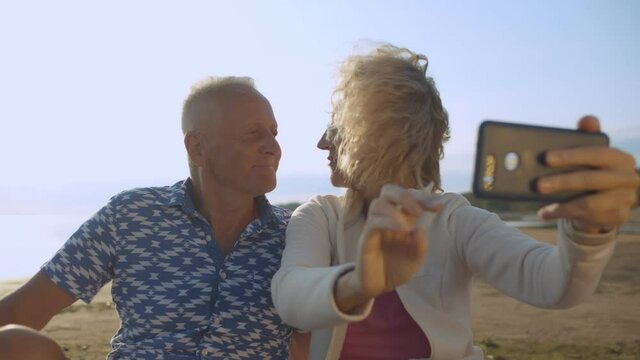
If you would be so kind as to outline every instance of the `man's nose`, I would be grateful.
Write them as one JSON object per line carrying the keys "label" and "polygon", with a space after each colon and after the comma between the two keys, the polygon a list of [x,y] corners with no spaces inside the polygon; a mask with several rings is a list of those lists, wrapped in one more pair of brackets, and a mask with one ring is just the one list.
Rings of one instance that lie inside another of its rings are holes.
{"label": "man's nose", "polygon": [[269,135],[265,137],[267,138],[263,141],[262,151],[266,153],[268,153],[274,155],[280,154],[281,150],[279,143],[276,138],[276,137],[272,135]]}

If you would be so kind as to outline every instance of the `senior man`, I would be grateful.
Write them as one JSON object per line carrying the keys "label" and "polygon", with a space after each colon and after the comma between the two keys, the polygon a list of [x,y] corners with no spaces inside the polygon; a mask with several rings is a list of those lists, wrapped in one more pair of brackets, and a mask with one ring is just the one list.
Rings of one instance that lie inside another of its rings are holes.
{"label": "senior man", "polygon": [[0,329],[0,359],[63,358],[63,353],[53,341],[33,330],[43,328],[54,315],[78,299],[88,303],[107,282],[112,281],[112,296],[122,325],[114,336],[108,359],[233,359],[286,358],[291,329],[280,320],[271,301],[270,280],[279,266],[289,211],[270,205],[264,194],[274,190],[281,150],[277,140],[277,123],[269,102],[254,86],[250,78],[225,77],[207,79],[195,85],[184,103],[182,118],[184,142],[189,158],[190,177],[171,186],[133,189],[116,195],[78,230],[40,271],[23,286],[0,301],[0,326],[10,324]]}

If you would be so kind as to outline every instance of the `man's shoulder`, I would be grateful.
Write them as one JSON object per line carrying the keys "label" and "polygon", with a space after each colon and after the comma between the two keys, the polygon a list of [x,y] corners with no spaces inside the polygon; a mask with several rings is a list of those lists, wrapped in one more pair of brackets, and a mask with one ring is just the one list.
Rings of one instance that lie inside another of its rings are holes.
{"label": "man's shoulder", "polygon": [[141,207],[157,205],[168,205],[172,203],[180,202],[182,197],[184,197],[183,181],[182,181],[172,185],[162,186],[140,187],[124,190],[112,197],[111,202],[116,204],[119,206],[130,206]]}
{"label": "man's shoulder", "polygon": [[291,217],[292,211],[286,208],[279,206],[275,205],[271,205],[271,208],[273,212],[273,215],[276,220],[277,221],[286,225]]}

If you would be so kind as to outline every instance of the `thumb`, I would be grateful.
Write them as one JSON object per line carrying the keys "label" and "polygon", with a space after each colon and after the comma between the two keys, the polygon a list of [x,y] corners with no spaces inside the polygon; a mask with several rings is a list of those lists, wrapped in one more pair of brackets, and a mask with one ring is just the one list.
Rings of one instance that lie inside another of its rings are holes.
{"label": "thumb", "polygon": [[420,215],[416,221],[415,226],[414,235],[415,239],[419,245],[417,250],[421,255],[427,252],[428,244],[428,233],[432,225],[435,218],[436,214],[428,211],[425,211]]}
{"label": "thumb", "polygon": [[599,121],[597,117],[590,115],[589,115],[582,117],[578,122],[578,130],[585,132],[594,133],[600,132],[600,125]]}
{"label": "thumb", "polygon": [[414,255],[417,259],[421,259],[426,253],[428,249],[428,238],[426,233],[423,229],[419,228],[414,230],[412,235],[412,239],[414,244]]}

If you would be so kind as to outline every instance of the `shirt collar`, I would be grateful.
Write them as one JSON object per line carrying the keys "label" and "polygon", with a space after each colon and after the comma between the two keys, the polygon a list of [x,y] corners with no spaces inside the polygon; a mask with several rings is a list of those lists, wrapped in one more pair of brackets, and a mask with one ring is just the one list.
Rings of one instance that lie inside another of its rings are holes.
{"label": "shirt collar", "polygon": [[271,221],[276,220],[276,218],[271,205],[265,195],[261,195],[253,199],[255,200],[257,205],[259,213],[258,217],[263,224],[267,224]]}
{"label": "shirt collar", "polygon": [[191,179],[190,178],[178,182],[173,185],[168,187],[166,193],[159,197],[156,203],[157,205],[170,206],[180,206],[186,209],[195,209],[192,199],[192,190]]}
{"label": "shirt collar", "polygon": [[[193,187],[191,178],[187,178],[186,180],[180,181],[169,187],[166,195],[162,197],[156,202],[158,205],[171,206],[181,206],[184,211],[190,213],[195,213],[196,211],[193,199]],[[260,195],[254,198],[258,207],[259,214],[258,219],[262,224],[267,224],[278,219],[273,210],[272,206],[265,195]]]}

